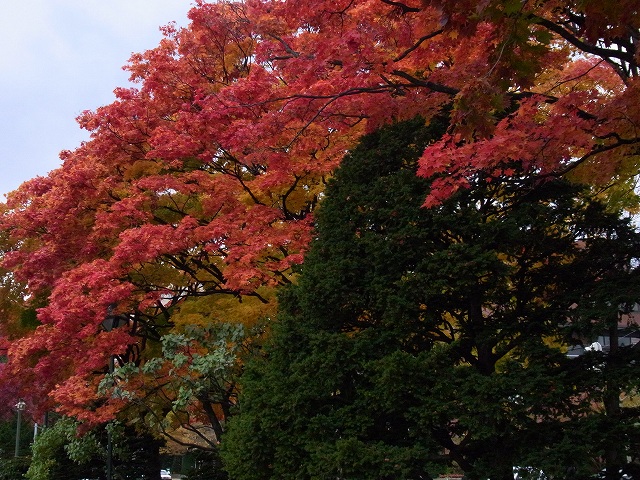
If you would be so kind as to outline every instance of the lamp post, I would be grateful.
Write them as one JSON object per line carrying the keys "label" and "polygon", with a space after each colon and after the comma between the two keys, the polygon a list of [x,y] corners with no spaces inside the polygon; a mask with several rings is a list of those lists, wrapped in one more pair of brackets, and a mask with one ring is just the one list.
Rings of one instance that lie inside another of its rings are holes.
{"label": "lamp post", "polygon": [[16,404],[15,407],[17,411],[16,439],[15,440],[15,458],[19,457],[20,443],[21,423],[21,419],[22,411],[26,408],[26,404],[23,400],[19,400]]}

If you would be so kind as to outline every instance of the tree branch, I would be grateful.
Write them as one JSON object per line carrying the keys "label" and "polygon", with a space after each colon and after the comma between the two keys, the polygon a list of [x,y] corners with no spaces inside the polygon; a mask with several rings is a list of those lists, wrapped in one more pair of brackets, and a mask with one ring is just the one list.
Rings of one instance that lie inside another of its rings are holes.
{"label": "tree branch", "polygon": [[380,0],[381,2],[395,7],[401,10],[401,14],[406,14],[412,12],[416,13],[421,11],[420,10],[419,8],[411,7],[401,2],[390,0]]}
{"label": "tree branch", "polygon": [[459,90],[448,86],[429,81],[422,80],[415,77],[407,73],[400,70],[395,70],[391,72],[394,75],[409,81],[412,85],[420,87],[424,87],[436,92],[443,93],[453,96],[457,95],[459,92]]}
{"label": "tree branch", "polygon": [[608,48],[603,48],[586,42],[577,37],[573,32],[551,21],[541,17],[533,17],[533,23],[541,26],[555,33],[582,51],[588,53],[601,57],[614,68],[623,81],[628,80],[629,75],[622,66],[612,59],[616,59],[629,65],[629,71],[636,66],[633,52],[625,52]]}
{"label": "tree branch", "polygon": [[413,45],[408,49],[393,60],[395,62],[401,61],[403,59],[420,46],[423,42],[432,38],[442,33],[444,29],[440,29],[422,37]]}

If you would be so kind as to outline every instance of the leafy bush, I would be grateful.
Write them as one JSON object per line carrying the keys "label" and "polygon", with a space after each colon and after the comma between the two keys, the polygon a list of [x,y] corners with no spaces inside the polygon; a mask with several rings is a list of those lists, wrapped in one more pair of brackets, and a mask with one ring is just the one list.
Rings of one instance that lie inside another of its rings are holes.
{"label": "leafy bush", "polygon": [[18,457],[20,458],[4,459],[0,462],[0,480],[16,480],[24,477],[25,474],[29,468],[30,461],[30,457]]}

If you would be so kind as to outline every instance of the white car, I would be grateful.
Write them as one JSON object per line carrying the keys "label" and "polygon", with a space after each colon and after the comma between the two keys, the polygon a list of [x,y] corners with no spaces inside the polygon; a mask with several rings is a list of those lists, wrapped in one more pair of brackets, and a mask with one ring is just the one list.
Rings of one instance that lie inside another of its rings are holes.
{"label": "white car", "polygon": [[164,469],[160,471],[160,476],[162,480],[172,480],[172,477],[169,471]]}

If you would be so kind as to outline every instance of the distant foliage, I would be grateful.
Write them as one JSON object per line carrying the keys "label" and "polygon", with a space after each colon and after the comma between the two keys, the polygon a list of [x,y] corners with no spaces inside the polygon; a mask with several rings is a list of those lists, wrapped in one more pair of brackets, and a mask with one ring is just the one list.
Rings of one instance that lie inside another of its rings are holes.
{"label": "distant foliage", "polygon": [[19,458],[11,458],[3,459],[0,463],[0,480],[17,480],[23,478],[29,467],[30,463],[30,459],[27,457],[23,457]]}

